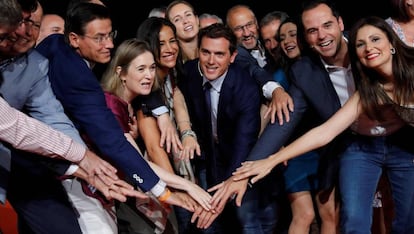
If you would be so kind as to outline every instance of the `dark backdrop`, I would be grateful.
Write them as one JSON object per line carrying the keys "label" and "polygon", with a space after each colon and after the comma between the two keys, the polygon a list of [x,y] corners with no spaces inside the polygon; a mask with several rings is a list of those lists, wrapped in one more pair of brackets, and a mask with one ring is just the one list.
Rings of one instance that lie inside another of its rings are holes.
{"label": "dark backdrop", "polygon": [[[114,26],[119,32],[117,42],[127,38],[134,37],[139,24],[146,18],[150,10],[154,7],[162,5],[167,5],[173,0],[148,0],[103,0],[111,9],[113,13],[113,22]],[[226,0],[202,1],[188,0],[195,8],[197,15],[205,12],[210,13],[217,14],[225,20],[225,16],[227,9],[236,4],[245,4],[251,7],[259,20],[268,12],[275,10],[285,11],[292,16],[297,15],[302,1],[300,0]],[[389,0],[336,0],[336,3],[345,22],[345,27],[349,28],[359,17],[369,15],[376,15],[382,17],[388,16],[387,8]],[[69,0],[39,0],[41,3],[46,13],[56,13],[63,16]]]}

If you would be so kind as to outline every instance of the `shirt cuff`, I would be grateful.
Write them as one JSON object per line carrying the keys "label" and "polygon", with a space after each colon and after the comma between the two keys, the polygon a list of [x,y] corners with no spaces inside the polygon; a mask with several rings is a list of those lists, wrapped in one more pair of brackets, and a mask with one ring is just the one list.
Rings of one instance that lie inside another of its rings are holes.
{"label": "shirt cuff", "polygon": [[164,191],[166,186],[166,183],[164,181],[160,180],[159,180],[157,184],[150,190],[151,192],[155,197],[159,197]]}
{"label": "shirt cuff", "polygon": [[79,166],[75,164],[71,164],[67,170],[66,171],[64,175],[68,175],[69,176],[74,174],[79,168]]}
{"label": "shirt cuff", "polygon": [[275,89],[280,87],[283,88],[278,82],[274,81],[269,81],[264,84],[262,88],[263,94],[265,98],[271,100],[272,98],[272,94]]}
{"label": "shirt cuff", "polygon": [[163,114],[168,112],[168,110],[166,106],[162,106],[158,107],[152,110],[152,113],[154,117],[157,117]]}
{"label": "shirt cuff", "polygon": [[72,143],[65,155],[61,155],[66,157],[63,158],[72,162],[78,162],[82,160],[85,157],[86,151],[87,150],[84,145],[81,144],[74,141],[72,141]]}

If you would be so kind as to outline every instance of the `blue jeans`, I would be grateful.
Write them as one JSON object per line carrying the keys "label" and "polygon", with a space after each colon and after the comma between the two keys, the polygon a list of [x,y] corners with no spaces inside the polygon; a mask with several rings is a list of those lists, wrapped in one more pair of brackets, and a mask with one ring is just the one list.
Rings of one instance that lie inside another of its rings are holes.
{"label": "blue jeans", "polygon": [[340,159],[340,168],[339,183],[341,202],[341,229],[342,233],[363,234],[370,233],[372,221],[373,209],[373,200],[379,179],[383,170],[388,176],[390,182],[395,211],[395,217],[392,224],[392,233],[414,233],[414,154],[408,152],[391,144],[387,141],[387,137],[360,137],[346,149]]}
{"label": "blue jeans", "polygon": [[240,221],[243,234],[272,234],[275,228],[278,218],[277,208],[277,204],[276,199],[272,199],[264,198],[263,196],[266,191],[261,188],[254,188],[248,189],[245,194],[243,198],[242,205],[236,209],[238,218]]}

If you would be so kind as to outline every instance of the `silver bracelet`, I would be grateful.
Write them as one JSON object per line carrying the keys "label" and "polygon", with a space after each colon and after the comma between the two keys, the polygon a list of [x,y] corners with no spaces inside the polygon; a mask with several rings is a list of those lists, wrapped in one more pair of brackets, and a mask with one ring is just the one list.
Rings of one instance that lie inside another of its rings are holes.
{"label": "silver bracelet", "polygon": [[196,134],[193,130],[189,129],[185,130],[181,132],[181,140],[182,142],[184,138],[188,136],[190,136],[196,139],[197,141],[197,137]]}

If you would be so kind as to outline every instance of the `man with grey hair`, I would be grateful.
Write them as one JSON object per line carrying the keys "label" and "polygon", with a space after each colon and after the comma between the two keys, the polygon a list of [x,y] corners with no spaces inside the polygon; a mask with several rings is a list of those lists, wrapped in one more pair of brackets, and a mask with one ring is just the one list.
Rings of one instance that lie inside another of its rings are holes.
{"label": "man with grey hair", "polygon": [[156,7],[152,8],[150,12],[149,13],[148,18],[152,17],[156,17],[165,18],[166,8],[166,6],[158,6],[160,7]]}
{"label": "man with grey hair", "polygon": [[223,20],[218,16],[214,14],[204,13],[200,15],[199,16],[199,23],[200,29],[208,26],[215,23],[219,23],[223,24]]}
{"label": "man with grey hair", "polygon": [[18,26],[22,19],[22,15],[20,6],[16,1],[12,0],[0,0],[0,48],[5,48],[10,46],[12,42],[9,39],[9,34],[15,30]]}

